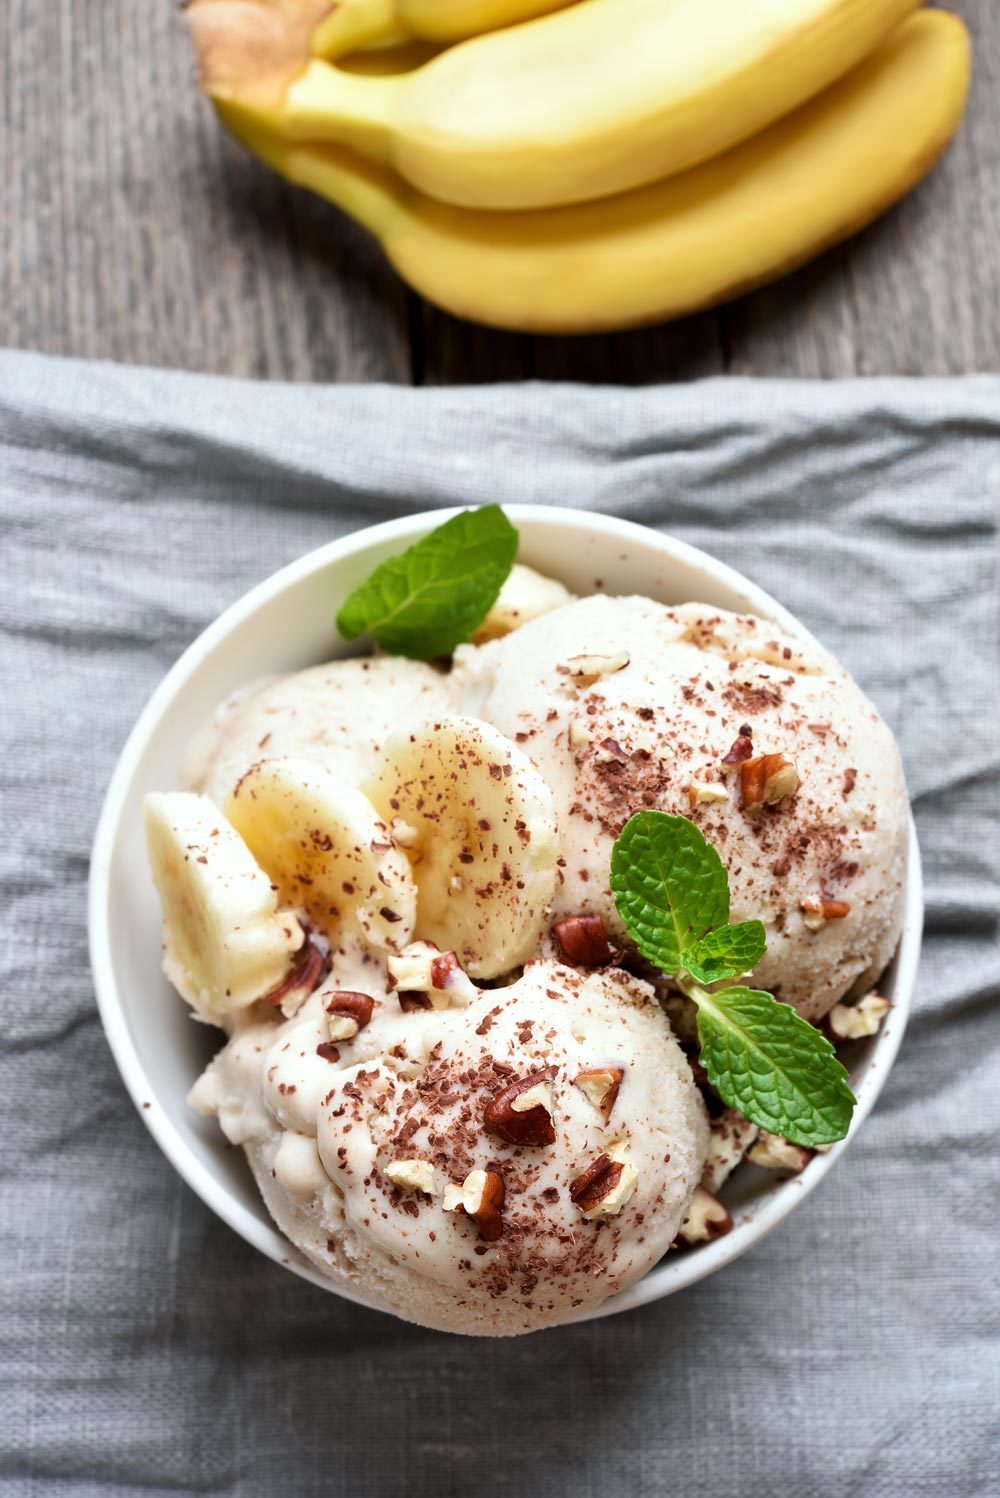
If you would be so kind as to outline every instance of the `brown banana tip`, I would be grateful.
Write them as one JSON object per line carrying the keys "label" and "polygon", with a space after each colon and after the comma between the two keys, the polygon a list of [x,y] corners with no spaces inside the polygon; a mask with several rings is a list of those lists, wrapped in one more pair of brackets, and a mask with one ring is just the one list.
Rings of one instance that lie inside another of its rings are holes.
{"label": "brown banana tip", "polygon": [[184,0],[184,14],[191,28],[197,59],[200,88],[212,95],[275,108],[281,106],[288,86],[309,61],[311,36],[316,26],[330,11],[329,0]]}

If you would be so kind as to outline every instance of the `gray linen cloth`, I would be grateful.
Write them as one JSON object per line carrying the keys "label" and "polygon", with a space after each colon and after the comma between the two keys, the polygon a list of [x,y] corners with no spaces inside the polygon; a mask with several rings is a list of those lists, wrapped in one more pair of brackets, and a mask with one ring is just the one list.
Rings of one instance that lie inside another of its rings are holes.
{"label": "gray linen cloth", "polygon": [[[634,392],[533,386],[431,391],[267,386],[0,354],[0,522],[3,526],[0,907],[4,972],[0,1056],[0,1492],[7,1495],[195,1493],[506,1498],[620,1494],[959,1497],[1000,1493],[1000,1286],[998,1282],[1000,727],[998,720],[1000,380],[810,384],[730,381]],[[115,1071],[95,1010],[84,934],[89,844],[104,789],[129,728],[160,676],[206,623],[250,585],[317,543],[412,508],[496,500],[594,507],[673,532],[741,568],[793,609],[855,671],[901,738],[927,868],[928,930],[916,1010],[901,1056],[876,1111],[846,1158],[813,1198],[747,1258],[677,1297],[619,1318],[490,1345],[419,1330],[327,1295],[256,1255],[183,1186],[142,1126]]]}

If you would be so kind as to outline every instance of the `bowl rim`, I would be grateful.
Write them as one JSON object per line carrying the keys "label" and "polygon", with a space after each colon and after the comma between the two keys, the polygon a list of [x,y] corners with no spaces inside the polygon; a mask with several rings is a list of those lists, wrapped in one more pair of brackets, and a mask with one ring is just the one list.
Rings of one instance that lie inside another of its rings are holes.
{"label": "bowl rim", "polygon": [[[129,1032],[112,956],[109,883],[114,847],[133,778],[154,733],[198,667],[260,607],[330,565],[385,543],[407,544],[469,506],[456,506],[422,511],[362,528],[307,552],[250,588],[232,603],[188,645],[151,694],[127,738],[109,782],[93,839],[88,889],[88,933],[91,969],[101,1021],[118,1070],[138,1113],[167,1159],[204,1203],[244,1239],[275,1262],[326,1291],[372,1309],[383,1309],[346,1284],[339,1284],[322,1275],[272,1223],[247,1210],[194,1154],[166,1112],[155,1105],[157,1086],[150,1079]],[[855,1137],[876,1102],[902,1043],[915,988],[923,925],[923,891],[919,847],[911,811],[904,927],[896,957],[892,1017],[876,1036],[860,1076],[852,1081],[858,1101],[848,1136],[815,1158],[800,1175],[778,1181],[738,1216],[728,1236],[661,1260],[631,1287],[560,1325],[571,1325],[635,1309],[699,1281],[740,1257],[783,1221],[818,1186]],[[514,525],[533,522],[638,542],[711,577],[737,594],[749,611],[770,619],[798,638],[816,643],[811,632],[763,588],[700,548],[638,523],[596,512],[534,504],[503,504],[503,509]]]}

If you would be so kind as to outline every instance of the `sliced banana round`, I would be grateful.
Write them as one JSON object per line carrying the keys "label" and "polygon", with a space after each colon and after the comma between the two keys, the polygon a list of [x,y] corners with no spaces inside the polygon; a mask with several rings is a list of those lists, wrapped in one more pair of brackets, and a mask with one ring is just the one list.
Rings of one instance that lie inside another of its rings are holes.
{"label": "sliced banana round", "polygon": [[541,937],[557,876],[556,822],[551,792],[535,766],[514,744],[485,721],[458,716],[437,719],[394,735],[386,745],[382,759],[365,789],[385,818],[398,818],[408,826],[407,848],[418,889],[417,931],[421,937],[456,952],[467,973],[483,979],[503,974],[532,955]]}
{"label": "sliced banana round", "polygon": [[416,889],[406,856],[394,846],[389,829],[367,797],[359,789],[324,767],[298,757],[259,761],[242,777],[226,799],[225,813],[246,841],[255,858],[278,887],[281,901],[303,909],[323,931],[359,929],[367,942],[380,949],[397,952],[412,939],[417,901]]}
{"label": "sliced banana round", "polygon": [[505,636],[546,613],[573,601],[574,597],[563,584],[519,563],[515,563],[503,585],[496,601],[484,620],[471,638],[475,645]]}
{"label": "sliced banana round", "polygon": [[290,911],[279,911],[278,897],[267,874],[259,867],[244,840],[206,796],[176,792],[147,795],[144,806],[147,851],[164,918],[164,971],[181,994],[204,1019],[217,1023],[272,990],[285,976],[305,937],[300,923]]}

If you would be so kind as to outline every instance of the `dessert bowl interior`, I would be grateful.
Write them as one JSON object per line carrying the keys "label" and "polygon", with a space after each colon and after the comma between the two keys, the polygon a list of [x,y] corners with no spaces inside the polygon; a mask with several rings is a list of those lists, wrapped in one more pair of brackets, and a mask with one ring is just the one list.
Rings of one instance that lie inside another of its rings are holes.
{"label": "dessert bowl interior", "polygon": [[[227,1144],[215,1120],[199,1117],[185,1103],[186,1094],[222,1041],[219,1032],[195,1022],[160,970],[160,906],[147,869],[141,807],[146,792],[173,788],[195,734],[224,697],[262,676],[285,673],[356,651],[339,639],[332,623],[340,601],[380,563],[454,512],[435,511],[373,527],[310,553],[261,584],[232,606],[190,646],[154,693],[125,746],[108,791],[97,831],[91,870],[89,926],[92,967],[102,1022],[129,1093],[163,1151],[197,1194],[249,1243],[315,1284],[365,1304],[363,1297],[322,1277],[274,1227],[240,1153]],[[772,619],[790,633],[809,639],[808,632],[769,595],[705,553],[631,523],[582,512],[510,505],[505,511],[521,533],[520,559],[579,593],[643,594],[667,604],[694,601]],[[720,1192],[736,1223],[730,1235],[693,1251],[672,1255],[632,1287],[586,1314],[591,1317],[613,1314],[670,1294],[740,1256],[802,1202],[839,1157],[877,1098],[902,1038],[915,982],[922,918],[919,859],[912,824],[905,925],[898,953],[880,988],[895,1006],[878,1036],[855,1044],[847,1060],[858,1105],[849,1138],[813,1159],[802,1175],[785,1182],[747,1165]]]}

